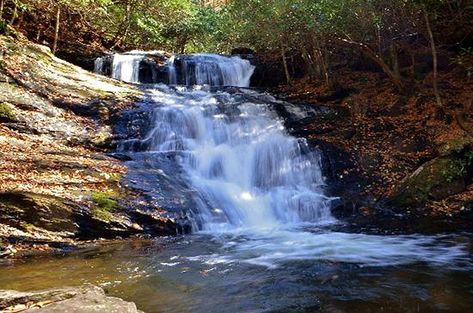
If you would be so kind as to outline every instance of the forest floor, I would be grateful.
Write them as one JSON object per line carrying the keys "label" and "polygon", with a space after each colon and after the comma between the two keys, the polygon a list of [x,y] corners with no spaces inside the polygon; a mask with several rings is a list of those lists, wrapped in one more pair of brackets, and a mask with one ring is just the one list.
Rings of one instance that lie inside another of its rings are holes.
{"label": "forest floor", "polygon": [[[335,92],[323,85],[304,80],[295,81],[292,85],[279,87],[272,91],[288,102],[302,103],[333,108],[337,114],[331,114],[317,118],[307,125],[303,131],[305,137],[320,142],[331,143],[346,150],[351,160],[347,166],[335,169],[337,178],[358,183],[355,192],[369,201],[352,205],[359,206],[362,214],[369,214],[373,208],[386,208],[398,206],[406,208],[393,210],[403,213],[410,212],[433,217],[470,216],[473,209],[473,175],[472,171],[473,155],[473,79],[468,80],[462,72],[457,70],[441,74],[440,85],[445,114],[441,116],[437,113],[435,97],[432,91],[431,77],[427,76],[424,81],[420,82],[405,95],[400,95],[381,73],[341,70],[336,75],[341,88]],[[411,196],[415,192],[422,196]]]}

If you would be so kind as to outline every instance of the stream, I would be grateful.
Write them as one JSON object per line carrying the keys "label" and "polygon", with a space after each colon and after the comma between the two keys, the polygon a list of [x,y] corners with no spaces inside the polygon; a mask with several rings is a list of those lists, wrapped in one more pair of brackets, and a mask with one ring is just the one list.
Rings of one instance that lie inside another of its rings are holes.
{"label": "stream", "polygon": [[[466,312],[473,307],[472,235],[466,233],[433,235],[413,234],[386,234],[381,231],[366,233],[350,230],[330,214],[333,199],[327,194],[318,151],[309,147],[305,140],[288,135],[283,119],[273,110],[277,100],[267,94],[247,89],[254,67],[246,60],[215,55],[197,55],[186,58],[177,65],[172,57],[167,69],[168,84],[145,84],[146,95],[134,110],[128,113],[123,127],[128,136],[119,144],[118,152],[128,156],[129,173],[125,183],[144,192],[172,214],[190,224],[192,234],[148,240],[134,240],[74,252],[66,256],[52,256],[39,259],[13,261],[0,269],[0,285],[7,289],[30,290],[91,282],[102,286],[111,294],[136,303],[139,308],[147,312],[440,312]],[[137,53],[115,56],[112,77],[135,83],[140,83],[140,63],[146,54]],[[314,113],[280,102],[294,119],[302,119]]]}

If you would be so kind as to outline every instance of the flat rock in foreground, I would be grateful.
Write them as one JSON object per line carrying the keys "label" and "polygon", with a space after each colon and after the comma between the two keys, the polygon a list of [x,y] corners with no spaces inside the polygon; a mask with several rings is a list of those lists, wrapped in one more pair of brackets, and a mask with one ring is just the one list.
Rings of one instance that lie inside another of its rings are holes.
{"label": "flat rock in foreground", "polygon": [[4,291],[0,291],[0,310],[3,312],[51,312],[72,313],[79,312],[83,313],[96,312],[123,313],[138,313],[143,311],[138,310],[134,303],[125,301],[119,298],[107,296],[102,288],[91,285],[83,285],[85,286],[75,288],[71,287],[67,288],[30,292],[21,292],[8,290]]}

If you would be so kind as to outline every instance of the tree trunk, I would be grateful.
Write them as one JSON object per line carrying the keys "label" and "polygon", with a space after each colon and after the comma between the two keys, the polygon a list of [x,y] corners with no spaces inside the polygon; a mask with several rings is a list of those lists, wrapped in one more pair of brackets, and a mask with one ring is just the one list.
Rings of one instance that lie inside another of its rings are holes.
{"label": "tree trunk", "polygon": [[286,58],[286,54],[285,49],[283,45],[281,45],[281,50],[280,50],[285,74],[287,83],[289,84],[291,83],[291,79]]}
{"label": "tree trunk", "polygon": [[314,80],[318,77],[317,76],[313,62],[312,57],[308,52],[305,46],[303,44],[301,47],[301,55],[306,65],[306,72],[309,77],[310,80]]}
{"label": "tree trunk", "polygon": [[55,33],[54,40],[52,50],[53,54],[55,54],[57,50],[58,41],[59,35],[60,26],[60,22],[61,8],[59,4],[58,5],[56,14],[56,18]]}
{"label": "tree trunk", "polygon": [[312,42],[314,49],[314,54],[316,55],[316,59],[318,62],[319,75],[324,80],[327,87],[330,87],[331,85],[329,73],[329,61],[328,56],[327,45],[321,45],[322,42],[320,38],[318,40],[314,37],[312,37]]}
{"label": "tree trunk", "polygon": [[440,96],[438,84],[438,63],[437,52],[435,43],[427,11],[424,8],[424,13],[425,21],[429,39],[433,61],[433,86],[434,92],[436,99],[436,101],[438,108],[443,108],[443,105],[442,100]]}
{"label": "tree trunk", "polygon": [[329,55],[327,47],[327,45],[324,45],[324,48],[325,52],[323,56],[323,69],[325,81],[326,85],[329,87],[331,86],[331,82],[330,78],[329,69],[330,64],[329,61]]}
{"label": "tree trunk", "polygon": [[393,72],[399,81],[401,79],[401,75],[400,72],[398,55],[396,47],[392,44],[390,47],[390,53],[391,55]]}
{"label": "tree trunk", "polygon": [[409,68],[411,79],[414,80],[416,79],[416,68],[415,70],[416,64],[415,53],[410,49],[408,50],[411,61],[411,64]]}
{"label": "tree trunk", "polygon": [[296,70],[295,66],[294,57],[292,54],[290,58],[291,64],[291,69],[293,78],[294,77],[296,76]]}
{"label": "tree trunk", "polygon": [[120,44],[127,37],[130,27],[131,13],[133,8],[132,7],[132,3],[128,0],[126,1],[126,5],[124,18],[116,34],[112,40],[114,43],[111,48],[112,50]]}
{"label": "tree trunk", "polygon": [[14,7],[11,19],[9,23],[9,25],[13,25],[14,22],[17,16],[17,10],[18,8],[17,3],[18,2],[14,1]]}
{"label": "tree trunk", "polygon": [[330,87],[329,66],[327,46],[323,42],[321,38],[317,38],[314,36],[309,37],[311,40],[312,52],[314,56],[315,68],[318,78],[319,79],[324,81],[327,87]]}
{"label": "tree trunk", "polygon": [[396,87],[401,93],[405,93],[405,87],[402,81],[389,66],[384,60],[381,55],[379,55],[371,49],[368,45],[350,40],[348,39],[338,38],[343,42],[359,48],[364,54],[381,67],[383,71],[389,78]]}
{"label": "tree trunk", "polygon": [[0,20],[4,19],[3,18],[4,4],[5,0],[0,0]]}

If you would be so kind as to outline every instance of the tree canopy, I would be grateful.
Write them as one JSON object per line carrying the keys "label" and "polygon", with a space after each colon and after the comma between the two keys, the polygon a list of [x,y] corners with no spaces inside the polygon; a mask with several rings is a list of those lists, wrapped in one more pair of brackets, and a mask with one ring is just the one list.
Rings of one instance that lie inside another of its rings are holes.
{"label": "tree canopy", "polygon": [[[330,70],[343,57],[345,61],[362,57],[368,60],[384,72],[400,90],[405,89],[405,79],[415,79],[415,57],[413,51],[425,47],[435,56],[439,49],[448,49],[469,56],[473,30],[473,5],[467,0],[304,0],[237,0],[215,1],[193,0],[1,0],[0,13],[4,22],[18,27],[26,32],[29,38],[61,49],[80,44],[115,50],[141,49],[154,50],[160,49],[178,53],[204,51],[208,52],[227,53],[233,49],[241,47],[253,49],[267,60],[283,63],[288,82],[295,73],[288,68],[296,62],[304,74],[313,79],[322,79],[331,84]],[[400,56],[413,61],[401,63]]]}

